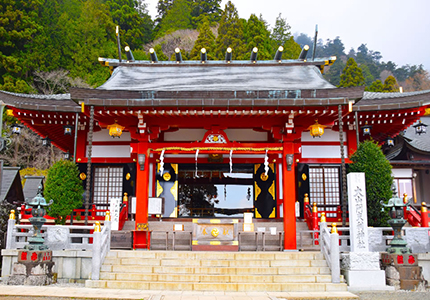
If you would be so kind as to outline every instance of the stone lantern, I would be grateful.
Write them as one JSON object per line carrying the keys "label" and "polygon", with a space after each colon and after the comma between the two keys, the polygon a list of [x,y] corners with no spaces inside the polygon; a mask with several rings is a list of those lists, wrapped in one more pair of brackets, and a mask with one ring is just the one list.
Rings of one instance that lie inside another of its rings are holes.
{"label": "stone lantern", "polygon": [[403,239],[401,234],[402,228],[406,223],[407,221],[403,218],[404,214],[404,207],[409,204],[404,202],[401,198],[396,197],[390,199],[386,205],[381,201],[383,207],[382,209],[386,208],[390,209],[389,214],[391,218],[387,223],[393,228],[394,232],[394,237],[390,245],[391,246],[387,248],[387,252],[391,254],[403,254],[412,253],[410,248],[407,247],[407,242]]}

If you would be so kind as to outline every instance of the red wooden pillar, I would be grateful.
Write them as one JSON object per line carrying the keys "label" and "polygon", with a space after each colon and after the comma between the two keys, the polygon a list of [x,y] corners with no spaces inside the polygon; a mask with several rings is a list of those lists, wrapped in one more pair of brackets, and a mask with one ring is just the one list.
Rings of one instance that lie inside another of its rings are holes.
{"label": "red wooden pillar", "polygon": [[146,232],[148,229],[148,208],[149,186],[149,155],[148,142],[140,142],[138,145],[138,156],[144,153],[145,157],[145,161],[143,165],[143,170],[141,170],[141,165],[137,162],[136,190],[136,210],[134,240],[134,248],[148,248],[148,243],[147,238],[148,236]]}
{"label": "red wooden pillar", "polygon": [[295,206],[296,197],[295,174],[295,160],[293,156],[293,158],[290,170],[288,170],[287,161],[287,154],[292,155],[294,154],[294,142],[285,142],[283,146],[283,156],[282,160],[283,164],[282,170],[283,186],[283,198],[284,202],[283,205],[284,213],[283,211],[284,225],[284,250],[296,250],[297,247],[296,242],[296,229]]}

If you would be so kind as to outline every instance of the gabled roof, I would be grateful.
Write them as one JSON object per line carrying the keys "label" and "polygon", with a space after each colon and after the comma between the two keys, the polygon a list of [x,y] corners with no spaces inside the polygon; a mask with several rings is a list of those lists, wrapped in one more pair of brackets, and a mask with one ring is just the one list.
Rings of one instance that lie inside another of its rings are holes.
{"label": "gabled roof", "polygon": [[36,195],[38,191],[39,186],[42,186],[43,189],[43,182],[44,176],[25,176],[26,181],[25,182],[23,191],[25,200],[26,199],[33,199]]}
{"label": "gabled roof", "polygon": [[3,167],[2,172],[2,176],[0,196],[0,201],[6,200],[11,203],[22,203],[24,200],[20,175],[19,173],[20,167]]}

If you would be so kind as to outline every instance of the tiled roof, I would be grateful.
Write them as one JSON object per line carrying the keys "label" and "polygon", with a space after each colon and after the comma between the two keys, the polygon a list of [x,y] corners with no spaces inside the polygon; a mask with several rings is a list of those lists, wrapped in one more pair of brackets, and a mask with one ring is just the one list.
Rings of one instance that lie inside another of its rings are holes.
{"label": "tiled roof", "polygon": [[[419,135],[415,134],[415,128],[411,126],[405,130],[404,138],[405,136],[405,142],[412,147],[416,149],[425,152],[429,152],[430,154],[430,131],[425,134],[423,134]],[[427,130],[430,128],[430,117],[421,117],[421,121],[426,124],[428,125]]]}
{"label": "tiled roof", "polygon": [[430,90],[425,90],[423,91],[418,91],[401,93],[397,92],[393,93],[371,92],[364,92],[362,100],[371,99],[384,99],[401,98],[418,95],[426,94],[430,93]]}

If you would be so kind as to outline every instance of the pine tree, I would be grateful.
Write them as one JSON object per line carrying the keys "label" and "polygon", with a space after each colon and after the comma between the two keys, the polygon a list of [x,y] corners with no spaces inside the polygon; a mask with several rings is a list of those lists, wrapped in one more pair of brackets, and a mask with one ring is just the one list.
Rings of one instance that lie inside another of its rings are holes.
{"label": "pine tree", "polygon": [[341,74],[342,74],[342,70],[346,67],[346,64],[342,62],[342,60],[341,59],[337,59],[334,63],[334,64],[329,67],[328,71],[324,73],[324,78],[330,82],[332,84],[336,86],[339,86]]}
{"label": "pine tree", "polygon": [[34,38],[43,28],[38,19],[38,12],[43,3],[41,0],[0,0],[0,84],[4,83],[5,74],[12,80],[14,86],[17,88],[16,81],[20,79],[26,79],[31,72],[28,64],[36,58],[32,56],[31,46]]}
{"label": "pine tree", "polygon": [[399,90],[399,88],[396,80],[394,76],[390,75],[391,76],[388,76],[384,82],[383,91],[384,92],[398,92]]}
{"label": "pine tree", "polygon": [[160,28],[156,35],[156,38],[159,38],[174,31],[182,29],[188,29],[192,28],[191,19],[191,8],[188,0],[175,0],[165,16],[160,23]]}
{"label": "pine tree", "polygon": [[392,192],[391,188],[393,181],[391,173],[391,166],[378,145],[372,141],[368,140],[359,144],[357,151],[350,158],[353,163],[350,165],[349,172],[364,172],[365,174],[367,204],[368,222],[369,226],[387,226],[388,214],[380,210],[382,207],[380,203],[381,200],[386,203],[392,196]]}
{"label": "pine tree", "polygon": [[297,59],[299,56],[301,52],[301,48],[300,45],[296,42],[295,41],[293,36],[291,36],[288,40],[287,39],[283,45],[283,47],[284,49],[282,58],[285,59]]}
{"label": "pine tree", "polygon": [[136,49],[142,46],[142,45],[151,41],[152,34],[153,22],[146,9],[146,4],[137,0],[109,0],[105,2],[109,7],[110,12],[114,23],[119,26],[122,42],[125,42],[132,49]]}
{"label": "pine tree", "polygon": [[190,60],[200,60],[200,52],[202,48],[206,49],[208,59],[215,59],[214,49],[215,51],[215,37],[209,25],[209,18],[206,16],[203,20],[202,24],[199,30],[199,35],[195,43],[193,48],[190,53]]}
{"label": "pine tree", "polygon": [[364,64],[363,64],[359,66],[362,70],[366,86],[370,86],[374,80],[374,77],[371,72],[368,66]]}
{"label": "pine tree", "polygon": [[363,86],[365,83],[363,75],[361,68],[359,68],[357,64],[353,58],[349,58],[345,67],[340,77],[341,79],[339,84],[338,87],[346,87]]}
{"label": "pine tree", "polygon": [[221,16],[221,20],[218,29],[218,35],[216,40],[216,44],[215,55],[217,59],[222,60],[225,58],[225,53],[228,47],[232,48],[233,52],[233,59],[240,59],[244,56],[247,51],[244,45],[244,33],[243,22],[239,19],[237,10],[230,0],[225,6],[225,10],[223,12]]}
{"label": "pine tree", "polygon": [[[270,31],[268,30],[266,22],[260,18],[261,19],[257,18],[255,14],[252,13],[245,26],[245,35],[246,45],[250,53],[254,47],[258,47],[258,60],[266,60],[273,59],[273,49],[270,37]],[[241,59],[248,59],[247,55]]]}
{"label": "pine tree", "polygon": [[191,13],[192,19],[193,28],[199,28],[201,25],[205,17],[207,17],[209,22],[210,26],[215,25],[220,20],[221,16],[221,11],[220,4],[221,0],[193,0],[191,5],[192,9]]}
{"label": "pine tree", "polygon": [[276,17],[275,25],[273,29],[271,34],[271,38],[273,39],[277,46],[279,46],[283,45],[289,41],[291,36],[291,26],[287,23],[286,18],[282,18],[281,14],[280,12],[277,18]]}
{"label": "pine tree", "polygon": [[375,80],[370,86],[366,88],[366,91],[373,92],[383,92],[384,86],[381,81],[382,80]]}

